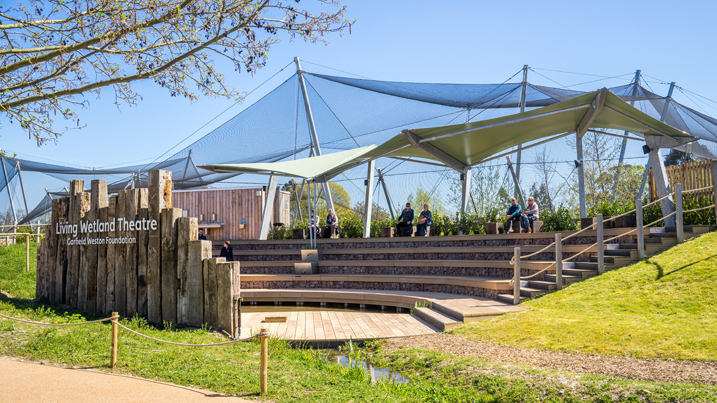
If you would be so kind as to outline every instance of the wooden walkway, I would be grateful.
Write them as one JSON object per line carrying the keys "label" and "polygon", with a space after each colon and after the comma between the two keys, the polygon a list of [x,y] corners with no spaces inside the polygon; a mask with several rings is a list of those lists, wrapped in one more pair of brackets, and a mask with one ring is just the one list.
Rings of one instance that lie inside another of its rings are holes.
{"label": "wooden walkway", "polygon": [[[261,328],[268,328],[271,335],[280,338],[292,341],[321,342],[347,341],[350,339],[354,341],[433,334],[440,332],[412,314],[359,312],[351,311],[294,311],[286,312],[243,313],[241,333],[242,337],[259,332]],[[287,316],[287,323],[263,323],[265,316]]]}

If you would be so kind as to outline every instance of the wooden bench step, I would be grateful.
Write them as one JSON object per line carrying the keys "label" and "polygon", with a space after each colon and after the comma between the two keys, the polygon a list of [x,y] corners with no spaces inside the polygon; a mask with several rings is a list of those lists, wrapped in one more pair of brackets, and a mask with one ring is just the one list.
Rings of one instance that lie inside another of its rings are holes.
{"label": "wooden bench step", "polygon": [[433,308],[422,307],[418,307],[414,309],[414,314],[430,324],[440,330],[451,330],[463,324],[461,322]]}

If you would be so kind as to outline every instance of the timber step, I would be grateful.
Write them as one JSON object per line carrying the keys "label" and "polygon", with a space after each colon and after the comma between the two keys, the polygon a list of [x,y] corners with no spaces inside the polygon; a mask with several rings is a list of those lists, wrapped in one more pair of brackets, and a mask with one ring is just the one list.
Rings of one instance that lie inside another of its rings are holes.
{"label": "timber step", "polygon": [[414,310],[414,315],[440,330],[452,330],[464,323],[435,309],[426,307],[416,307]]}
{"label": "timber step", "polygon": [[[563,282],[565,285],[574,283],[579,282],[583,280],[583,276],[578,276],[566,274],[563,271]],[[555,283],[556,281],[556,274],[545,274],[544,279],[549,282]]]}
{"label": "timber step", "polygon": [[543,289],[520,286],[520,292],[521,296],[529,298],[533,298],[542,295],[546,294],[548,291]]}
{"label": "timber step", "polygon": [[553,291],[557,289],[557,286],[556,281],[548,281],[540,280],[536,281],[530,280],[532,281],[528,281],[528,286],[537,289],[539,289],[547,291]]}
{"label": "timber step", "polygon": [[563,268],[563,279],[568,275],[573,276],[581,278],[587,278],[595,276],[598,274],[597,269],[587,269],[573,268],[567,269],[569,268]]}
{"label": "timber step", "polygon": [[[498,294],[497,296],[497,300],[505,303],[512,304],[514,303],[514,298],[512,294]],[[528,298],[521,296],[520,298],[520,302],[525,302]]]}

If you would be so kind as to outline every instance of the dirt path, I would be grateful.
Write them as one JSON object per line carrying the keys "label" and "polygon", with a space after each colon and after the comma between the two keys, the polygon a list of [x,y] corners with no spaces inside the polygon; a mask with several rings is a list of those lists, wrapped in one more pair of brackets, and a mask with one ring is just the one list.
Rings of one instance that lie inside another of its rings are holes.
{"label": "dirt path", "polygon": [[237,397],[224,395],[207,391],[133,377],[80,369],[70,369],[4,359],[0,359],[0,399],[4,402],[71,402],[75,403],[90,402],[152,402],[180,402],[247,403],[250,401]]}
{"label": "dirt path", "polygon": [[390,339],[385,347],[390,350],[418,348],[440,351],[458,356],[478,358],[501,362],[525,364],[537,367],[555,370],[644,380],[686,382],[695,382],[705,384],[717,384],[717,362],[681,361],[675,360],[643,359],[589,355],[523,349],[497,345],[443,333],[433,335],[416,337]]}

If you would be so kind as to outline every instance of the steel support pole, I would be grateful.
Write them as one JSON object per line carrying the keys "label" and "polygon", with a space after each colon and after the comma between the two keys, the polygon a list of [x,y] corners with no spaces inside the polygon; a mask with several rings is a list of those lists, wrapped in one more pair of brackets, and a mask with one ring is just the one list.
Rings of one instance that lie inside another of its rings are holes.
{"label": "steel support pole", "polygon": [[603,215],[599,213],[596,218],[596,225],[597,229],[596,233],[597,241],[598,273],[603,275],[604,271],[604,234]]}
{"label": "steel support pole", "polygon": [[643,216],[643,212],[642,199],[638,198],[636,201],[636,213],[637,235],[637,244],[638,256],[639,260],[643,260],[645,257],[644,227]]}
{"label": "steel support pole", "polygon": [[[623,138],[621,146],[616,176],[614,182],[612,190],[613,194],[613,203],[616,199],[617,195],[617,189],[622,168],[627,145],[627,138]],[[640,83],[641,70],[637,70],[633,82],[634,84],[632,94],[633,98],[636,97]],[[633,99],[630,103],[631,106],[634,106],[635,100]],[[624,130],[624,135],[628,136],[629,132]]]}
{"label": "steel support pole", "polygon": [[182,181],[186,180],[186,177],[189,165],[191,161],[192,153],[192,149],[189,149],[188,154],[187,160],[185,166],[184,172],[183,174]]}
{"label": "steel support pole", "polygon": [[555,251],[556,273],[556,286],[558,290],[561,290],[563,287],[562,268],[563,270],[562,251],[562,233],[555,233]]}
{"label": "steel support pole", "polygon": [[368,168],[366,184],[366,189],[364,210],[364,215],[363,238],[370,238],[373,198],[374,168],[375,170],[375,160],[371,160],[367,163]]}
{"label": "steel support pole", "polygon": [[638,199],[642,199],[647,181],[648,175],[649,175],[650,165],[650,161],[648,157],[648,162],[646,163],[641,183],[637,196]]}
{"label": "steel support pole", "polygon": [[392,220],[395,220],[395,216],[392,204],[388,190],[384,180],[382,170],[379,168],[377,168],[377,172],[379,177],[379,180],[381,184],[388,204],[389,212],[391,216]]}
{"label": "steel support pole", "polygon": [[[303,222],[303,220],[300,201],[301,201],[301,195],[298,193],[295,181],[291,178],[291,183],[296,203],[299,222]],[[302,187],[302,194],[303,192],[303,185]]]}
{"label": "steel support pole", "polygon": [[260,229],[259,236],[259,240],[266,240],[270,229],[271,221],[273,213],[278,179],[278,176],[274,175],[271,175],[266,193],[266,198],[263,209]]}
{"label": "steel support pole", "polygon": [[468,203],[470,195],[471,189],[471,183],[472,169],[469,167],[463,172],[462,191],[461,214],[465,215],[468,208]]}
{"label": "steel support pole", "polygon": [[25,215],[29,214],[29,209],[27,203],[22,175],[21,173],[21,169],[19,161],[16,164],[16,169],[18,173],[18,178],[20,183],[21,191],[25,208]]}
{"label": "steel support pole", "polygon": [[[659,199],[670,194],[668,187],[668,180],[663,158],[658,147],[650,151],[650,163],[655,182],[656,192]],[[666,216],[674,212],[674,205],[672,201],[669,197],[660,201],[663,216]],[[675,226],[675,218],[671,216],[664,220],[665,227],[670,227]]]}
{"label": "steel support pole", "polygon": [[507,163],[514,182],[516,186],[518,189],[517,195],[516,197],[523,208],[526,206],[523,196],[522,191],[519,186],[518,183],[518,179],[515,171],[513,167],[513,165],[509,156],[506,156]]}
{"label": "steel support pole", "polygon": [[[514,197],[518,197],[518,193],[520,192],[520,176],[522,157],[522,144],[519,144],[517,149],[516,158],[516,173],[517,183],[514,189]],[[526,105],[527,89],[527,78],[529,66],[524,64],[523,71],[523,78],[521,91],[520,112],[525,112]]]}
{"label": "steel support pole", "polygon": [[[17,221],[18,222],[11,191],[10,188],[9,178],[7,173],[7,169],[5,166],[5,158],[0,156],[0,162],[6,183],[6,188],[8,195],[11,208],[13,215],[14,220],[14,224],[17,225]],[[17,233],[17,227],[13,227],[13,232]]]}
{"label": "steel support pole", "polygon": [[675,185],[675,193],[676,223],[676,234],[678,243],[683,243],[684,241],[683,210],[682,187],[680,182]]}
{"label": "steel support pole", "polygon": [[[322,155],[319,141],[314,121],[304,77],[299,58],[295,57],[294,59],[297,71],[297,75],[298,77],[306,112],[311,136],[312,140],[312,144],[315,156],[319,156]],[[329,181],[322,183],[324,191],[324,197],[327,203],[327,207],[334,211],[334,207],[332,197],[330,190]]]}
{"label": "steel support pole", "polygon": [[579,164],[578,169],[579,202],[580,208],[580,214],[581,218],[587,218],[586,203],[585,182],[585,178],[583,157],[583,148],[582,137],[576,132],[576,142],[577,160]]}
{"label": "steel support pole", "polygon": [[514,268],[513,301],[514,305],[518,305],[520,302],[520,291],[521,269],[520,265],[521,247],[514,247]]}

